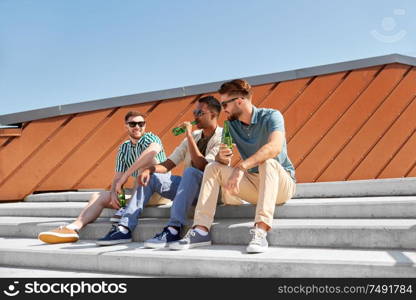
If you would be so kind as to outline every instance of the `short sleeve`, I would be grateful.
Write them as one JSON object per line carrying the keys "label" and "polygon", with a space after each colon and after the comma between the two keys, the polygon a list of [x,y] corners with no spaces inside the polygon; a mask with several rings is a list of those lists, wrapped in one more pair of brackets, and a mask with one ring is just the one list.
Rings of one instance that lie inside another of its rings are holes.
{"label": "short sleeve", "polygon": [[273,132],[274,131],[280,131],[284,132],[285,130],[284,123],[284,119],[282,114],[278,111],[273,111],[270,115],[270,117],[267,123],[267,128],[269,133]]}
{"label": "short sleeve", "polygon": [[188,145],[187,142],[187,138],[185,138],[178,147],[176,147],[172,154],[167,158],[172,161],[176,166],[180,164],[183,160],[184,161],[186,154]]}
{"label": "short sleeve", "polygon": [[128,168],[125,162],[126,150],[125,144],[121,144],[119,147],[118,152],[116,156],[115,172],[126,172]]}
{"label": "short sleeve", "polygon": [[215,158],[219,151],[221,143],[222,129],[221,130],[219,134],[215,134],[212,138],[213,140],[209,142],[212,142],[211,146],[206,155],[205,158],[208,163],[210,163],[215,161]]}
{"label": "short sleeve", "polygon": [[145,149],[150,146],[150,144],[154,143],[158,143],[158,144],[162,145],[162,143],[160,139],[157,135],[154,134],[149,132],[150,133],[146,133],[140,141],[142,144],[144,149]]}

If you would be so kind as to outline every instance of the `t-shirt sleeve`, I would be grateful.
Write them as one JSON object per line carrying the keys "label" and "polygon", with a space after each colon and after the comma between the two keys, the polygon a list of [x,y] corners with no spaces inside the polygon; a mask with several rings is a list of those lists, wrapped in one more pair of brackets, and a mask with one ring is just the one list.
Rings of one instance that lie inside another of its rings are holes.
{"label": "t-shirt sleeve", "polygon": [[157,143],[163,146],[161,141],[159,137],[156,135],[152,133],[145,133],[145,134],[142,139],[143,147],[145,149],[151,145],[149,144],[156,143]]}
{"label": "t-shirt sleeve", "polygon": [[276,131],[280,131],[284,132],[285,131],[284,120],[283,115],[278,111],[273,111],[271,114],[267,124],[268,128],[267,128],[269,133]]}
{"label": "t-shirt sleeve", "polygon": [[118,152],[116,156],[115,171],[116,172],[126,172],[128,168],[125,162],[125,154],[126,156],[124,144],[123,144],[119,146]]}
{"label": "t-shirt sleeve", "polygon": [[206,155],[205,158],[206,159],[208,163],[214,162],[215,160],[216,155],[218,154],[221,143],[222,132],[221,130],[221,134],[217,134],[212,137],[212,147],[209,149],[208,150]]}
{"label": "t-shirt sleeve", "polygon": [[187,142],[187,138],[185,138],[178,147],[176,147],[172,154],[167,158],[172,161],[176,166],[180,164],[183,160],[184,161],[186,154],[188,145]]}

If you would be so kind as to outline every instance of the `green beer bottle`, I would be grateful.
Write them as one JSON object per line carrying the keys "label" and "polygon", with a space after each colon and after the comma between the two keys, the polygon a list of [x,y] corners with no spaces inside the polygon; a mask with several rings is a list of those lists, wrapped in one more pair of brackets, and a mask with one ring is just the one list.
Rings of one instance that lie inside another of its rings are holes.
{"label": "green beer bottle", "polygon": [[[176,127],[172,129],[172,133],[176,136],[177,136],[184,133],[186,130],[185,128],[181,127]],[[194,121],[191,122],[192,125],[196,125],[198,122],[194,120]]]}
{"label": "green beer bottle", "polygon": [[233,147],[233,140],[230,131],[229,125],[229,121],[224,121],[224,124],[222,138],[221,142],[224,144],[226,144],[231,150]]}
{"label": "green beer bottle", "polygon": [[126,202],[125,191],[123,188],[121,193],[117,195],[119,202],[120,206],[124,208],[126,206]]}

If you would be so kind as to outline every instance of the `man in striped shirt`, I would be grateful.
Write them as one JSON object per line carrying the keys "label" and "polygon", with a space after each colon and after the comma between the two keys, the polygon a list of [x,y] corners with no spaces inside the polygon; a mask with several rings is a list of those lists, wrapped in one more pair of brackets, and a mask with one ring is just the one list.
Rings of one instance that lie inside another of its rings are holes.
{"label": "man in striped shirt", "polygon": [[119,203],[116,193],[121,191],[123,185],[130,176],[138,177],[138,169],[143,169],[155,164],[163,163],[166,159],[166,155],[161,141],[158,136],[150,132],[145,132],[145,123],[144,115],[136,111],[130,111],[125,116],[125,127],[130,138],[119,146],[116,161],[115,174],[112,183],[111,190],[93,194],[88,204],[73,223],[65,226],[61,226],[53,230],[40,233],[38,237],[41,241],[52,244],[57,243],[76,242],[79,238],[78,232],[86,225],[96,220],[104,208],[121,209]]}

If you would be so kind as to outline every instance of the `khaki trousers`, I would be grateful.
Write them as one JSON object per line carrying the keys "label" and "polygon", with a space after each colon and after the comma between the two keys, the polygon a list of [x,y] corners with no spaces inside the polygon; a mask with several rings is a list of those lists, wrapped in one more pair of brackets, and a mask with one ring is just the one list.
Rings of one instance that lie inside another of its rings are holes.
{"label": "khaki trousers", "polygon": [[[287,171],[274,159],[269,159],[258,166],[259,173],[245,173],[240,183],[238,195],[232,196],[226,193],[223,203],[234,205],[243,203],[239,198],[256,205],[255,223],[263,222],[272,227],[274,211],[276,204],[283,204],[294,195],[296,184]],[[224,186],[233,172],[234,168],[215,162],[206,166],[197,205],[195,211],[194,222],[194,226],[199,225],[204,226],[210,229],[214,218],[220,186]]]}

